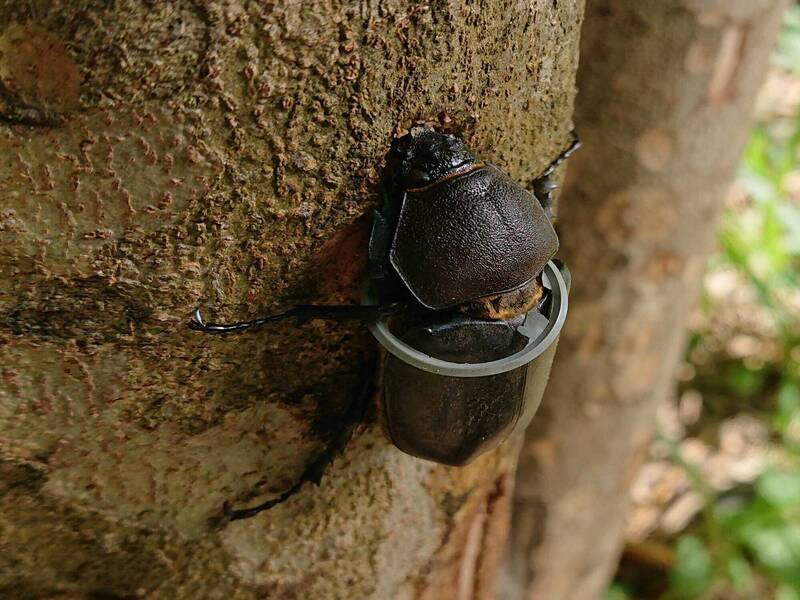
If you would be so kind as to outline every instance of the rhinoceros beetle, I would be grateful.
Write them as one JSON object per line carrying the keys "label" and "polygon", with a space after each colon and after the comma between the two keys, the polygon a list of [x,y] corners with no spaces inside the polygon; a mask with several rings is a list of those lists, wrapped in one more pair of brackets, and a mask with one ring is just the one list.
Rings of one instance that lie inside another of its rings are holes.
{"label": "rhinoceros beetle", "polygon": [[[459,137],[420,126],[392,143],[383,184],[383,203],[375,212],[369,243],[364,300],[361,305],[299,305],[281,313],[249,321],[226,324],[205,323],[198,308],[189,324],[193,329],[209,333],[233,333],[292,318],[299,322],[315,319],[364,322],[387,351],[384,369],[384,415],[394,444],[409,454],[449,465],[462,465],[504,440],[513,431],[526,427],[541,401],[558,335],[566,314],[568,271],[551,260],[560,245],[551,221],[552,172],[581,145],[573,132],[570,144],[532,184],[532,192],[514,182],[497,167],[477,160]],[[279,504],[298,491],[306,480],[319,484],[325,468],[345,446],[372,393],[368,385],[353,403],[339,435],[289,490],[261,505],[236,511],[225,504],[225,514],[232,519],[246,518]]]}

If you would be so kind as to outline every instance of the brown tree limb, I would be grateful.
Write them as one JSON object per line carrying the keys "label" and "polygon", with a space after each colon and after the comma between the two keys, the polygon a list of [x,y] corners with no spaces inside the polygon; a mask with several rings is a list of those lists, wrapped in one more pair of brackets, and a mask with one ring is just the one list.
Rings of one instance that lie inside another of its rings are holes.
{"label": "brown tree limb", "polygon": [[712,248],[718,217],[748,132],[752,105],[786,5],[782,0],[737,1],[717,0],[594,0],[588,3],[582,43],[576,123],[586,144],[571,166],[560,209],[562,246],[573,275],[570,312],[543,406],[527,437],[518,476],[511,553],[505,598],[580,600],[598,598],[613,573],[620,552],[628,486],[646,452],[657,402],[669,391],[674,369],[683,348],[686,320],[698,293],[705,262]]}

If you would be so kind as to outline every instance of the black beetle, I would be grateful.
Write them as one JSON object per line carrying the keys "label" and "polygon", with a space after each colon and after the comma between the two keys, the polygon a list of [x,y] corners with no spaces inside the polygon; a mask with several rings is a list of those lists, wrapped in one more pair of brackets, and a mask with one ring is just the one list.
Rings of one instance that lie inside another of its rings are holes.
{"label": "black beetle", "polygon": [[[460,138],[420,126],[392,143],[383,185],[383,205],[376,210],[368,250],[367,297],[363,305],[304,305],[256,320],[227,324],[206,323],[196,308],[190,327],[209,333],[238,332],[274,321],[324,319],[366,322],[390,353],[384,373],[384,412],[392,440],[402,451],[444,464],[461,465],[498,444],[515,428],[526,426],[539,404],[558,332],[545,336],[547,318],[564,319],[568,272],[550,267],[549,277],[542,274],[558,247],[558,238],[551,223],[552,173],[580,144],[574,133],[570,144],[532,184],[532,194],[494,166],[477,161]],[[308,467],[296,484],[277,498],[248,509],[232,510],[225,504],[225,514],[232,519],[249,517],[288,499],[306,481],[319,483],[325,468],[345,446],[372,393],[368,385],[346,416],[346,426],[321,456]],[[526,394],[527,362],[521,359],[537,335],[547,337],[544,351],[549,357],[534,385],[536,394]],[[553,291],[564,304],[560,315],[552,308]],[[546,324],[534,332],[531,324],[537,315]],[[514,363],[494,369],[506,359]]]}

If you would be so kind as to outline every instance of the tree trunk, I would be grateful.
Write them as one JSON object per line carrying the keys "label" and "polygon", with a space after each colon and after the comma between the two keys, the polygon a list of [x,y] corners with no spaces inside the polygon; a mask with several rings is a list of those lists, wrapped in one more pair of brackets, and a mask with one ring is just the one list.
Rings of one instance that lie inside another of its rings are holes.
{"label": "tree trunk", "polygon": [[462,3],[350,2],[171,2],[35,1],[0,5],[0,195],[0,365],[0,459],[0,592],[4,597],[325,598],[490,598],[506,533],[515,458],[513,443],[462,469],[437,466],[402,454],[388,442],[375,409],[317,488],[307,484],[295,498],[251,520],[231,522],[221,518],[221,503],[248,504],[285,491],[337,431],[377,349],[363,328],[320,323],[276,325],[238,338],[212,338],[189,330],[185,322],[198,304],[216,321],[272,312],[299,302],[357,302],[371,208],[377,203],[379,170],[393,135],[421,119],[463,134],[473,149],[520,181],[531,181],[568,142],[583,1]]}
{"label": "tree trunk", "polygon": [[590,0],[582,39],[576,123],[586,144],[571,164],[560,212],[562,247],[573,276],[570,312],[543,407],[527,435],[519,469],[508,576],[504,578],[506,598],[581,600],[598,598],[613,573],[620,550],[628,487],[647,449],[656,404],[670,388],[673,371],[682,351],[687,317],[696,298],[724,197],[748,132],[751,109],[786,4],[781,0]]}

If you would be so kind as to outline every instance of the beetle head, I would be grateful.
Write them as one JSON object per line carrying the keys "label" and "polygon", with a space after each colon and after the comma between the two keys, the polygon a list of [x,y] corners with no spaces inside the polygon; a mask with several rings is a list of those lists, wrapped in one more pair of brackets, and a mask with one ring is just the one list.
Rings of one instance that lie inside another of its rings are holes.
{"label": "beetle head", "polygon": [[414,128],[409,134],[394,141],[391,152],[393,160],[398,162],[398,175],[403,186],[408,188],[419,187],[432,183],[451,173],[459,171],[474,164],[475,159],[461,139],[451,134],[439,133],[428,127]]}

